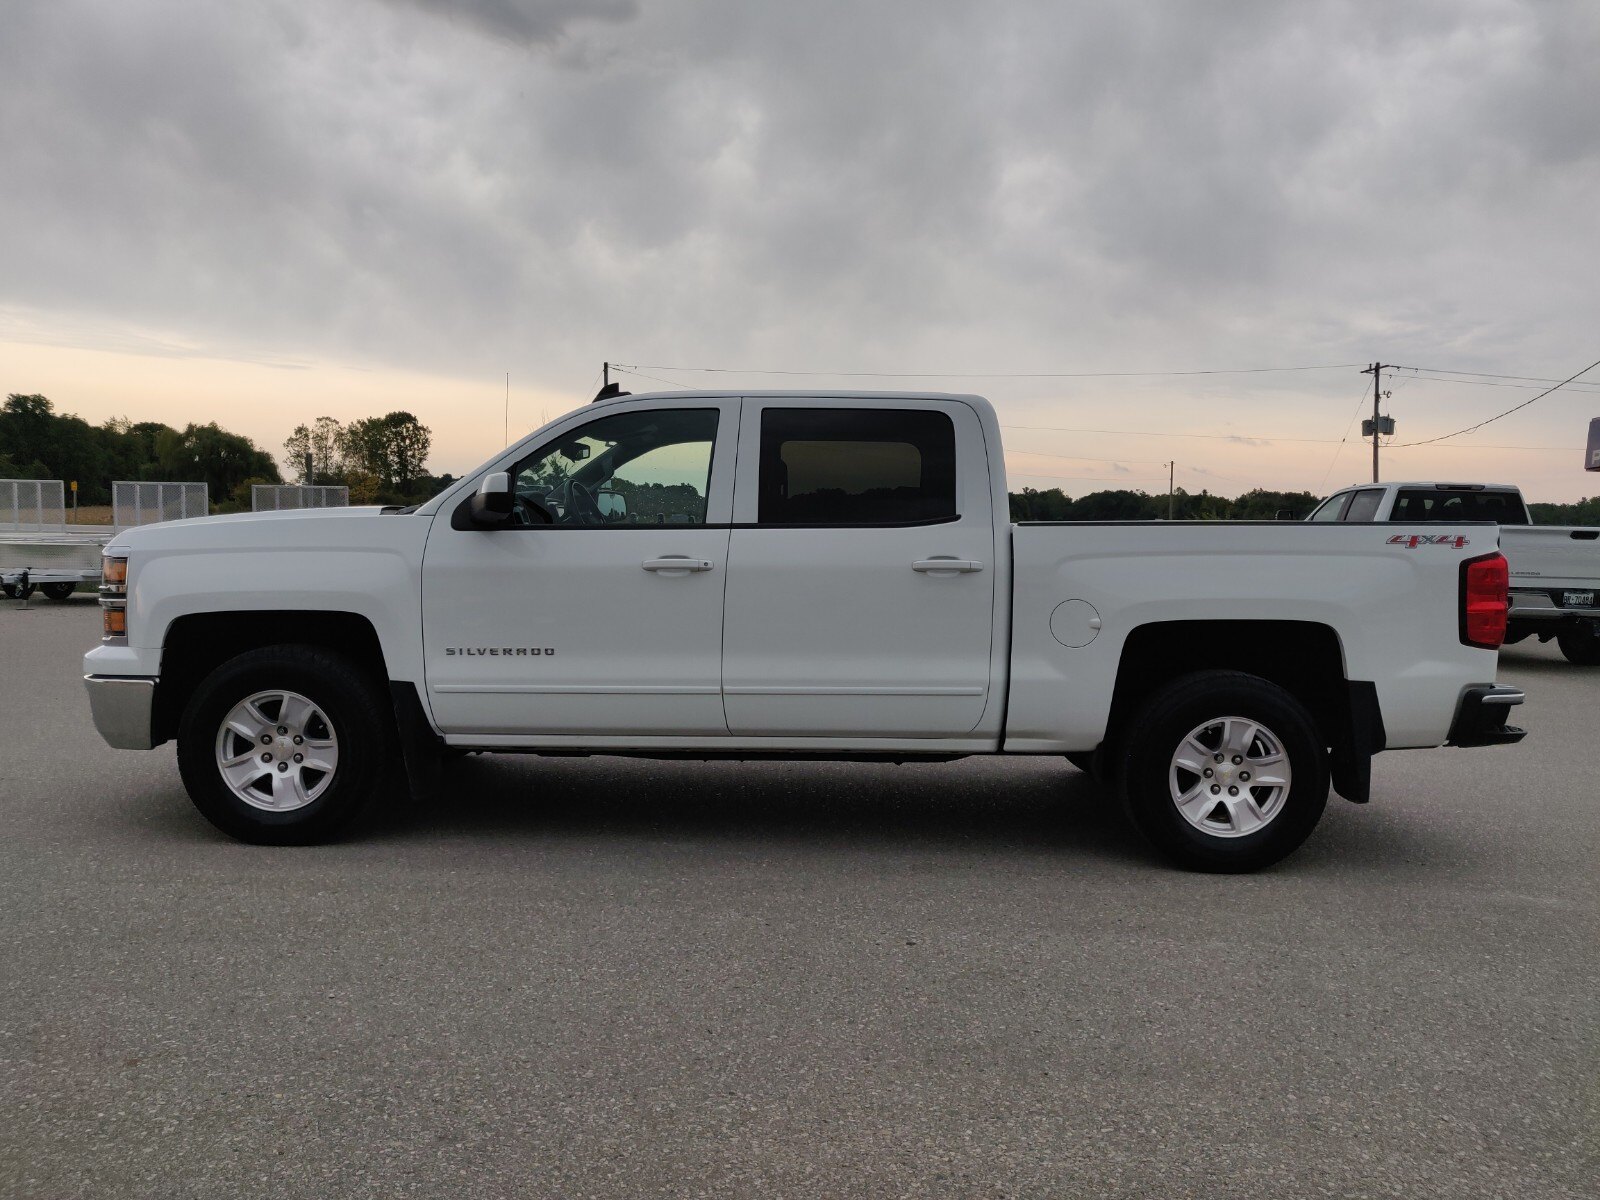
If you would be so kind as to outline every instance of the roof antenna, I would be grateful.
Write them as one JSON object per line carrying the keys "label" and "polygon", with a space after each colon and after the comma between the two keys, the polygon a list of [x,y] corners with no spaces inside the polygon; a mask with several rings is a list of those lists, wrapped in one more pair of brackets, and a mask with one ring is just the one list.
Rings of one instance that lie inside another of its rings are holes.
{"label": "roof antenna", "polygon": [[607,360],[603,365],[603,379],[602,386],[593,399],[591,403],[612,399],[633,394],[622,389],[620,383],[610,381],[610,364]]}

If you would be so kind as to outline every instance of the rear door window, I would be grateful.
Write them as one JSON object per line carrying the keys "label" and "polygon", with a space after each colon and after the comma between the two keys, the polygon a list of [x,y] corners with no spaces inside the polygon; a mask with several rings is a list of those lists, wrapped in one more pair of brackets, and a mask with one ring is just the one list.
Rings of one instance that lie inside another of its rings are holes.
{"label": "rear door window", "polygon": [[957,515],[954,426],[945,413],[922,410],[818,409],[768,409],[762,413],[758,495],[758,522],[765,525],[908,525],[955,519]]}
{"label": "rear door window", "polygon": [[1344,522],[1370,522],[1374,520],[1382,499],[1383,493],[1382,489],[1365,489],[1355,493],[1350,502],[1343,518]]}

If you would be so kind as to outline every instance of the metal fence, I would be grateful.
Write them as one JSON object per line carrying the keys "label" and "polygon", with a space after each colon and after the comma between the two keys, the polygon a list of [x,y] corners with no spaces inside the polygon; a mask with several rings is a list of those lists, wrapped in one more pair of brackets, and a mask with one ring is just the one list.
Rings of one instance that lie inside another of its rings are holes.
{"label": "metal fence", "polygon": [[65,524],[64,489],[62,480],[20,480],[0,479],[0,527],[28,531],[44,531],[57,529]]}
{"label": "metal fence", "polygon": [[252,511],[269,511],[340,507],[349,506],[349,490],[346,486],[252,484]]}
{"label": "metal fence", "polygon": [[150,482],[114,481],[113,486],[113,524],[119,529],[185,518],[205,516],[209,513],[208,486],[200,482]]}

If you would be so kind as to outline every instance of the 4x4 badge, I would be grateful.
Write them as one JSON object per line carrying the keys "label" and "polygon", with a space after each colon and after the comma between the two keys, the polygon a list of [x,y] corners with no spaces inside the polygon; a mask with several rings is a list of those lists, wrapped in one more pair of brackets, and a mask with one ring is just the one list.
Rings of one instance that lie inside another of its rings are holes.
{"label": "4x4 badge", "polygon": [[1387,544],[1403,546],[1411,550],[1424,545],[1441,545],[1461,549],[1471,544],[1467,536],[1454,534],[1397,534],[1389,538]]}

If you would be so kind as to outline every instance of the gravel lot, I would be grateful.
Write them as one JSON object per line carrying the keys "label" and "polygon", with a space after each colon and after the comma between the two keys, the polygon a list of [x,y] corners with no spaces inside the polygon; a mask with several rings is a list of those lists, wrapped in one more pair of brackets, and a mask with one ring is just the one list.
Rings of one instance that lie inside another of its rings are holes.
{"label": "gravel lot", "polygon": [[0,791],[7,823],[0,847],[0,1197],[1268,1196],[1594,1197],[1600,1170],[1600,799],[1595,788],[1600,672],[1569,667],[1550,647],[1507,650],[1501,680],[1527,687],[1529,739],[1515,748],[1413,752],[1379,758],[1373,805],[1333,802],[1312,843],[1275,870],[1242,879],[1181,874],[1158,864],[1089,781],[1059,760],[974,760],[943,766],[652,763],[623,760],[472,759],[453,769],[448,801],[389,818],[359,842],[313,849],[258,849],[227,842],[191,811],[169,746],[145,755],[107,750],[91,728],[78,659],[98,634],[92,596],[61,605],[0,603]]}

